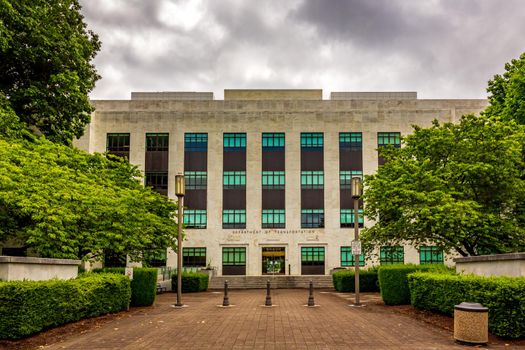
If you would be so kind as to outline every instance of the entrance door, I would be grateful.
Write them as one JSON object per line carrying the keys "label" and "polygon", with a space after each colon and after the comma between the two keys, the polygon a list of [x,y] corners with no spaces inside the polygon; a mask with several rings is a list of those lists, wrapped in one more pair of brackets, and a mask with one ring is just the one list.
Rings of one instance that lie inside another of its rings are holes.
{"label": "entrance door", "polygon": [[301,247],[301,275],[325,275],[325,247]]}
{"label": "entrance door", "polygon": [[285,247],[262,247],[262,274],[270,274],[274,275],[276,274],[285,275]]}

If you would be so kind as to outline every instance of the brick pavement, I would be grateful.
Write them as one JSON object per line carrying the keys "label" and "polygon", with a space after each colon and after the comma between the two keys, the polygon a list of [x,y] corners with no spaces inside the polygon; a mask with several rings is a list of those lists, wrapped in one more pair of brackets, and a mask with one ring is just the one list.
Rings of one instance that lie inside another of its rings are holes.
{"label": "brick pavement", "polygon": [[[175,310],[171,305],[175,302],[175,294],[169,293],[158,296],[155,307],[137,309],[125,317],[111,321],[98,329],[93,329],[63,342],[44,347],[49,350],[62,349],[157,349],[161,350],[178,349],[388,349],[466,349],[454,343],[451,333],[428,325],[403,315],[390,313],[377,307],[353,308],[348,306],[348,301],[335,292],[315,292],[316,302],[320,307],[306,308],[307,290],[273,290],[272,300],[275,307],[270,308],[262,307],[265,300],[265,290],[232,290],[230,294],[230,303],[236,306],[229,308],[216,307],[222,303],[222,293],[212,292],[183,295],[183,300],[189,307]],[[365,295],[363,301],[370,300],[378,295]]]}

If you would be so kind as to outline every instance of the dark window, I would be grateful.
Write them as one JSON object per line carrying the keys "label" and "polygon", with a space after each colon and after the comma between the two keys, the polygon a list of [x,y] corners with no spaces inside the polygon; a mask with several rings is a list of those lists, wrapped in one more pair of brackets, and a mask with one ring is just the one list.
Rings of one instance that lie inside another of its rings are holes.
{"label": "dark window", "polygon": [[224,136],[224,151],[245,150],[246,148],[246,134],[244,133],[225,133]]}
{"label": "dark window", "polygon": [[263,189],[284,189],[285,185],[285,172],[283,171],[263,171],[262,174],[262,183]]}
{"label": "dark window", "polygon": [[246,248],[242,247],[223,247],[223,252],[222,257],[223,261],[223,265],[238,266],[242,266],[246,265]]}
{"label": "dark window", "polygon": [[185,186],[187,190],[196,190],[207,189],[207,172],[205,171],[186,171],[184,172],[185,178]]}
{"label": "dark window", "polygon": [[285,209],[262,209],[262,228],[285,228]]}
{"label": "dark window", "polygon": [[[341,266],[344,267],[355,266],[354,254],[353,256],[352,254],[351,247],[346,246],[342,246],[341,249]],[[362,253],[359,257],[359,266],[363,266],[365,265],[365,261],[364,256]]]}
{"label": "dark window", "polygon": [[183,267],[206,267],[206,247],[200,247],[198,248],[183,248]]}
{"label": "dark window", "polygon": [[242,229],[246,228],[246,209],[223,209],[223,229],[231,229],[238,228]]}
{"label": "dark window", "polygon": [[324,140],[323,133],[301,133],[301,148],[304,150],[322,150],[324,145]]}
{"label": "dark window", "polygon": [[223,174],[223,183],[224,189],[241,189],[246,187],[246,172],[244,171],[224,171]]}
{"label": "dark window", "polygon": [[444,262],[444,256],[443,251],[441,248],[433,246],[422,246],[419,251],[420,259],[420,264],[443,264]]}
{"label": "dark window", "polygon": [[27,256],[27,247],[4,247],[2,248],[1,249],[1,253],[0,255],[9,256],[18,256],[23,257]]}
{"label": "dark window", "polygon": [[109,249],[105,249],[104,252],[104,267],[125,267],[127,258],[125,254],[114,252],[115,251]]}
{"label": "dark window", "polygon": [[192,228],[201,229],[206,228],[207,224],[207,220],[206,211],[205,209],[185,209],[184,212],[184,224],[186,228]]}
{"label": "dark window", "polygon": [[146,151],[168,151],[169,145],[169,134],[167,133],[147,133],[146,136]]}
{"label": "dark window", "polygon": [[145,251],[144,254],[144,262],[146,266],[151,267],[165,267],[167,258],[166,249],[161,249],[163,250],[157,250]]}
{"label": "dark window", "polygon": [[269,151],[284,150],[285,146],[285,134],[283,133],[263,133],[262,136],[262,147],[263,151]]}
{"label": "dark window", "polygon": [[339,136],[339,141],[340,149],[354,151],[361,151],[362,149],[362,133],[340,133]]}
{"label": "dark window", "polygon": [[301,228],[324,228],[324,209],[301,209]]}
{"label": "dark window", "polygon": [[208,134],[206,133],[185,133],[185,151],[188,152],[202,151],[206,152],[207,151],[208,143]]}
{"label": "dark window", "polygon": [[130,146],[130,133],[108,133],[107,138],[106,151],[112,154],[123,157],[129,158]]}
{"label": "dark window", "polygon": [[380,265],[399,264],[404,264],[404,248],[401,246],[384,246],[380,248]]}
{"label": "dark window", "polygon": [[325,257],[325,248],[323,247],[302,247],[301,250],[301,259],[302,265],[324,265]]}
{"label": "dark window", "polygon": [[363,174],[361,170],[343,170],[341,171],[340,172],[340,188],[343,189],[351,189],[351,179],[354,177],[360,177],[362,180]]}
{"label": "dark window", "polygon": [[168,186],[168,172],[146,172],[145,175],[145,184],[147,187],[151,187],[154,189],[153,190],[165,195],[167,194]]}
{"label": "dark window", "polygon": [[[354,227],[354,209],[341,209],[340,212],[340,227],[345,228]],[[358,215],[359,227],[362,228],[364,227],[364,222],[363,211],[364,210],[360,209],[358,211]]]}
{"label": "dark window", "polygon": [[301,171],[301,188],[304,189],[323,189],[324,187],[324,171]]}

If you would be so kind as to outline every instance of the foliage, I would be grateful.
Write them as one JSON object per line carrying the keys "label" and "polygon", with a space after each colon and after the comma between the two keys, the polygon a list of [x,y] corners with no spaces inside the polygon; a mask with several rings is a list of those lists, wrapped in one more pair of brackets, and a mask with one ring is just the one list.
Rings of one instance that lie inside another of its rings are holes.
{"label": "foliage", "polygon": [[516,251],[524,248],[525,236],[525,200],[524,159],[520,153],[525,144],[525,126],[521,126],[512,121],[504,122],[496,118],[469,115],[461,118],[458,124],[434,122],[431,128],[414,127],[414,133],[403,139],[404,147],[383,149],[382,153],[388,161],[376,173],[365,178],[365,215],[376,222],[373,227],[363,230],[362,239],[366,245],[398,245],[408,241],[416,246],[433,244],[446,251],[455,250],[463,256]]}
{"label": "foliage", "polygon": [[87,30],[81,14],[78,0],[0,0],[0,92],[5,94],[16,113],[24,123],[37,129],[52,140],[66,144],[70,144],[73,138],[81,136],[93,110],[88,95],[99,78],[94,66],[91,62],[100,49],[100,42],[97,35]]}
{"label": "foliage", "polygon": [[525,277],[485,277],[470,275],[460,275],[428,273],[411,273],[408,277],[412,305],[420,309],[440,312],[452,316],[454,311],[454,306],[464,302],[478,302],[489,309],[489,329],[491,333],[502,337],[515,338],[525,337]]}
{"label": "foliage", "polygon": [[506,120],[514,120],[520,124],[525,124],[525,52],[518,59],[514,59],[509,63],[505,63],[505,73],[502,75],[495,75],[493,79],[489,81],[487,90],[489,93],[489,100],[490,106],[486,109],[485,114],[491,116],[498,116],[502,117]]}
{"label": "foliage", "polygon": [[33,281],[20,281],[0,282],[0,334],[0,339],[17,339],[40,331],[46,328],[59,325],[84,318],[96,316],[128,309],[131,295],[129,278],[112,274],[87,274],[75,279],[67,280]]}
{"label": "foliage", "polygon": [[[334,288],[339,292],[355,292],[355,274],[354,270],[343,270],[332,273],[332,277]],[[378,275],[377,269],[369,269],[367,270],[360,270],[359,276],[359,280],[360,292],[380,292],[379,288]]]}
{"label": "foliage", "polygon": [[112,249],[115,253],[128,254],[133,260],[141,260],[143,251],[150,249],[162,249],[176,246],[177,226],[172,216],[176,211],[176,204],[169,199],[143,186],[140,180],[141,173],[126,161],[119,159],[110,160],[100,154],[91,155],[77,149],[51,142],[43,137],[36,137],[32,140],[20,139],[6,139],[0,136],[0,241],[14,241],[31,248],[38,254],[44,257],[89,259],[100,260],[104,249]]}
{"label": "foliage", "polygon": [[[158,271],[156,268],[133,268],[133,279],[131,282],[131,306],[148,306],[153,305],[156,295],[156,291]],[[93,270],[94,273],[104,273],[125,274],[125,268],[121,267],[114,267],[112,268],[98,268]]]}
{"label": "foliage", "polygon": [[410,304],[410,291],[408,283],[407,275],[417,271],[425,271],[434,270],[439,271],[442,273],[452,273],[452,270],[442,265],[428,265],[401,264],[397,265],[380,266],[378,277],[381,294],[383,301],[388,305],[399,305]]}
{"label": "foliage", "polygon": [[[208,284],[209,278],[208,274],[204,273],[186,272],[182,272],[182,292],[197,292],[206,291],[208,288]],[[177,291],[177,274],[172,275],[172,291]]]}

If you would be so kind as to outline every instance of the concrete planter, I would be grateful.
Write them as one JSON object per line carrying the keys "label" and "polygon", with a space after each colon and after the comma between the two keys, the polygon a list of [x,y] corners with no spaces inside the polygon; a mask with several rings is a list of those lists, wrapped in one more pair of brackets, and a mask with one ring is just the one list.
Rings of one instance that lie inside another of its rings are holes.
{"label": "concrete planter", "polygon": [[525,253],[512,253],[508,254],[502,254],[478,256],[455,258],[456,268],[456,273],[472,274],[484,276],[504,276],[521,277],[525,276]]}
{"label": "concrete planter", "polygon": [[47,280],[56,278],[59,279],[67,279],[76,278],[78,274],[78,267],[81,262],[80,260],[56,259],[28,257],[0,256],[0,279],[5,281],[22,280]]}

